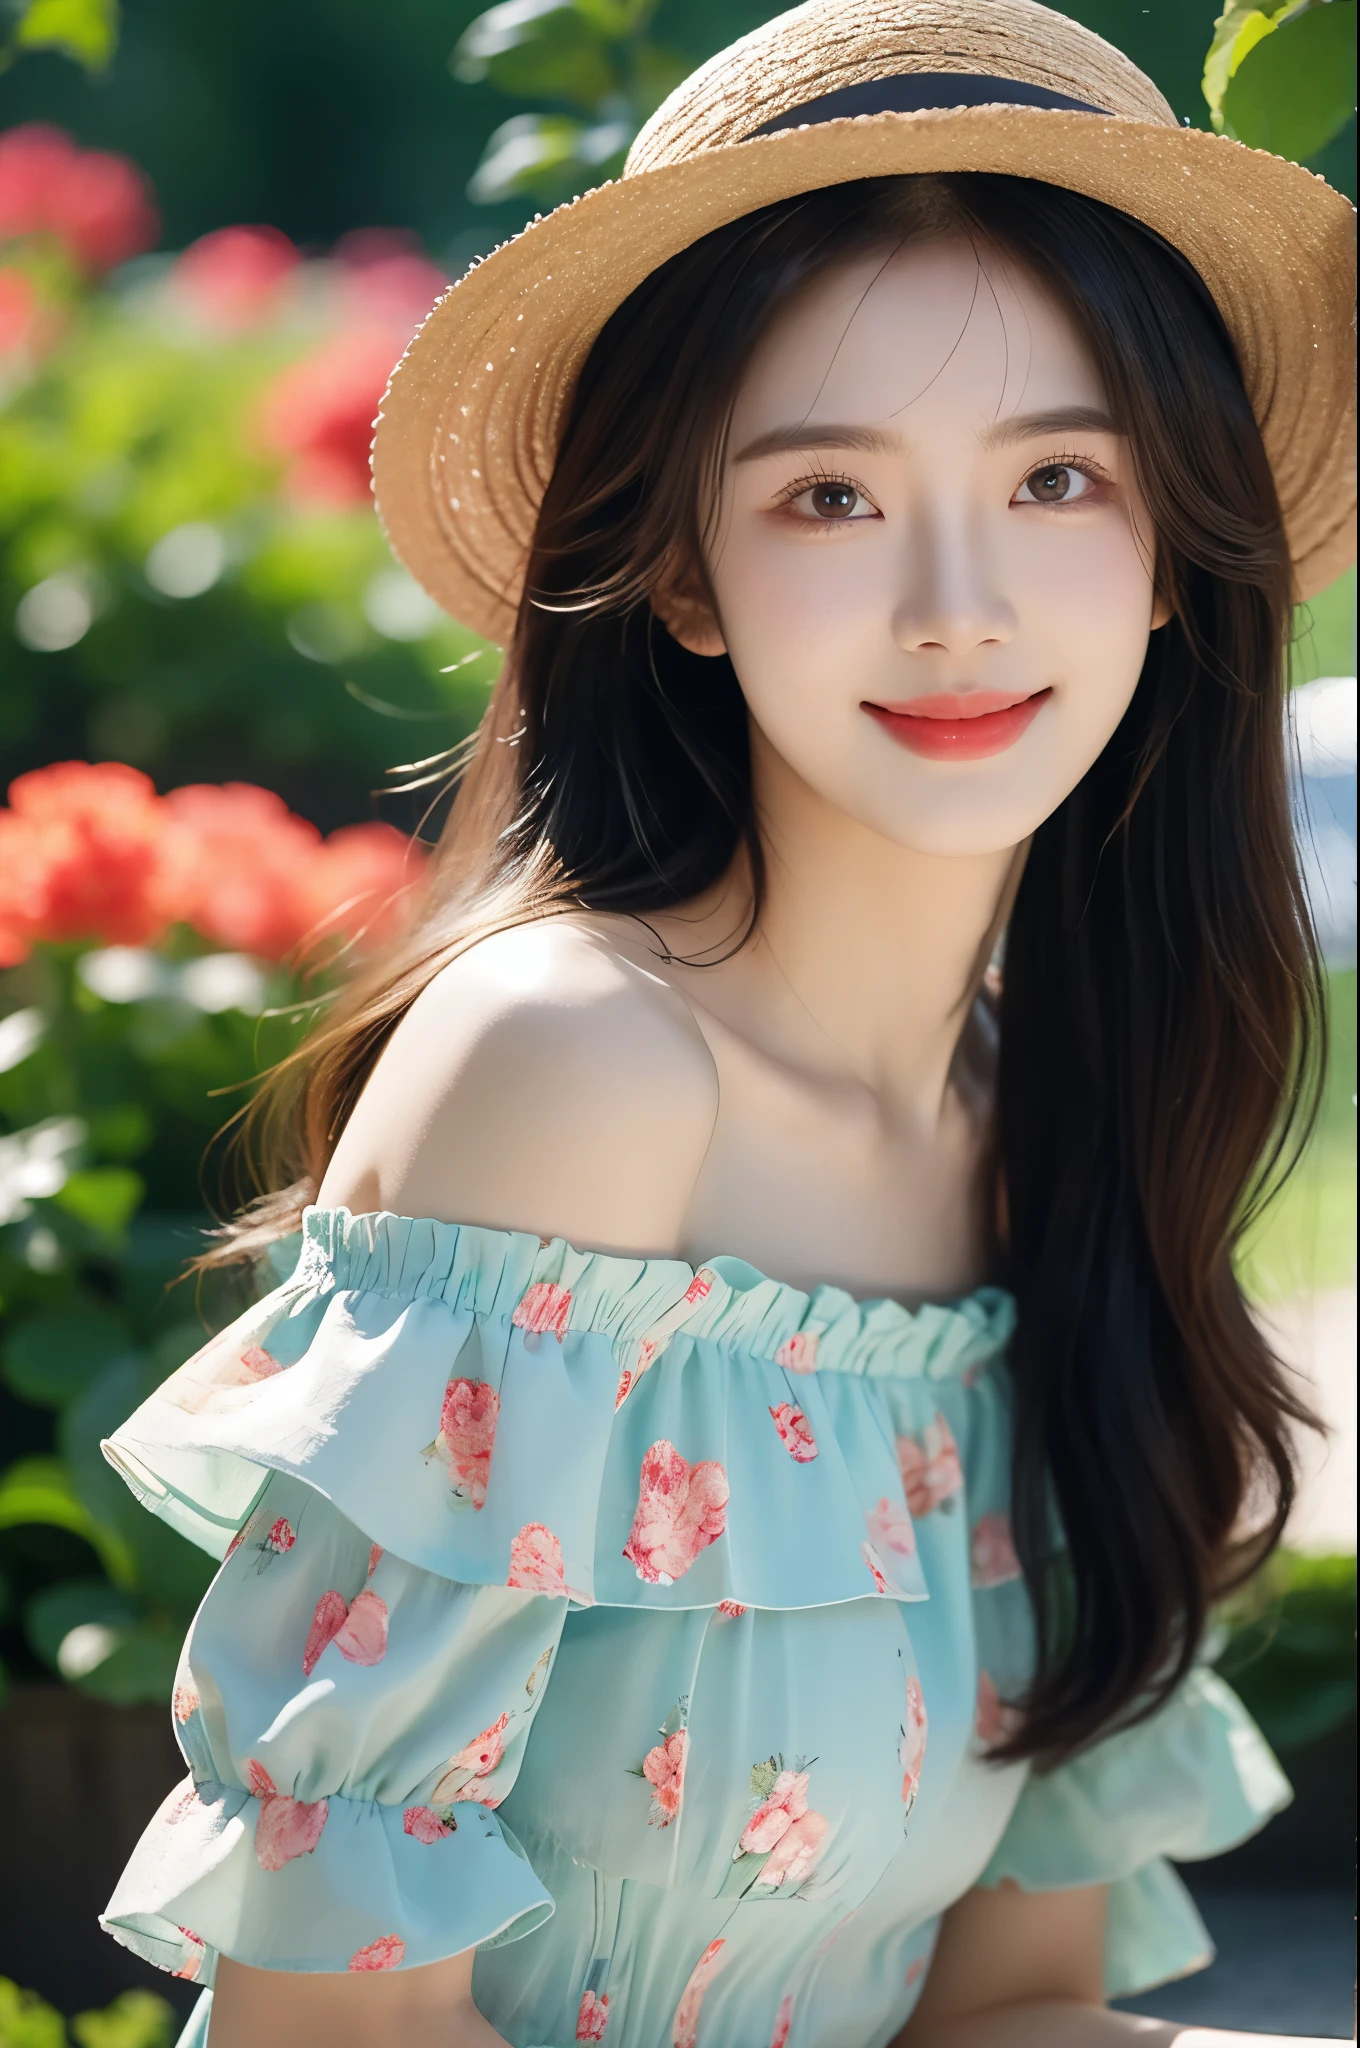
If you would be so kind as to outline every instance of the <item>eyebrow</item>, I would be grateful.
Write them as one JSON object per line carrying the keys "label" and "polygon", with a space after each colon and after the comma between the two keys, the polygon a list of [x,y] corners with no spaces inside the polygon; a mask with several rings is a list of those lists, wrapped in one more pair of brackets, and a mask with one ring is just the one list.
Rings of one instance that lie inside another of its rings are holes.
{"label": "eyebrow", "polygon": [[991,448],[1005,447],[1028,438],[1059,435],[1066,432],[1093,432],[1117,435],[1122,431],[1111,414],[1099,407],[1071,406],[1015,415],[994,423],[981,436],[984,446]]}
{"label": "eyebrow", "polygon": [[789,426],[778,427],[758,436],[734,457],[736,464],[790,452],[803,452],[827,448],[845,448],[873,454],[895,453],[900,451],[901,443],[898,437],[874,428],[835,423],[813,428],[800,423]]}
{"label": "eyebrow", "polygon": [[[802,423],[772,429],[756,437],[732,459],[737,464],[781,454],[836,448],[875,454],[893,454],[901,451],[901,438],[876,428],[837,423],[812,428]],[[984,446],[990,449],[1008,446],[1027,439],[1076,432],[1120,433],[1116,420],[1106,411],[1098,407],[1072,406],[1016,415],[989,426],[980,437]]]}

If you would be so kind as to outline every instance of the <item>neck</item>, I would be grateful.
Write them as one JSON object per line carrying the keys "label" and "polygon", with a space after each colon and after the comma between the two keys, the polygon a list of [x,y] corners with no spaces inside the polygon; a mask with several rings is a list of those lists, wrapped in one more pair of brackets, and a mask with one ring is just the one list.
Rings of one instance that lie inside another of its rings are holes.
{"label": "neck", "polygon": [[752,969],[768,980],[770,1000],[779,1008],[778,982],[787,985],[782,1007],[802,1056],[831,1077],[858,1081],[872,1090],[887,1111],[928,1127],[939,1121],[964,1026],[1019,880],[1024,848],[953,857],[926,854],[893,842],[825,801],[764,743],[753,733],[755,797],[767,862],[767,891],[752,952]]}

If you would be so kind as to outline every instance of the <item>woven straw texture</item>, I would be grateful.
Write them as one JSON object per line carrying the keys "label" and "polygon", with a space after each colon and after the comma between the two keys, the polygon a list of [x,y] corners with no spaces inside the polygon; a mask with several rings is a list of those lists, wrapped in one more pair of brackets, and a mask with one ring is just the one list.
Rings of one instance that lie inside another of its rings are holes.
{"label": "woven straw texture", "polygon": [[[760,207],[820,186],[886,175],[970,170],[1046,179],[1134,215],[1179,249],[1203,276],[1233,337],[1285,511],[1299,597],[1316,594],[1355,558],[1354,208],[1321,180],[1294,164],[1211,133],[1181,129],[1158,90],[1110,44],[1031,0],[813,0],[736,43],[682,83],[636,139],[624,176],[534,222],[443,296],[393,374],[376,429],[373,471],[379,509],[395,552],[443,608],[498,642],[512,631],[534,525],[576,376],[605,320],[652,270],[708,232]],[[836,88],[911,71],[956,71],[1023,80],[1109,110],[1104,115],[1000,105],[841,119],[749,139],[766,122]]]}

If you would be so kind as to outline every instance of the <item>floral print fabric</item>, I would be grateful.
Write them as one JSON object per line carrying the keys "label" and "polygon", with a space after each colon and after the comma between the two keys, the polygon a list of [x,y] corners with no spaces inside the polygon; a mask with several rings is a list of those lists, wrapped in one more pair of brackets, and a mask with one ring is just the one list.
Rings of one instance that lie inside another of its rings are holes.
{"label": "floral print fabric", "polygon": [[1153,1721],[1041,1781],[986,1754],[1016,1726],[1032,1651],[1028,1606],[1007,1518],[1009,1301],[994,1293],[919,1312],[783,1287],[728,1259],[701,1268],[603,1257],[504,1233],[314,1210],[293,1276],[183,1368],[113,1436],[105,1452],[145,1504],[223,1558],[181,1657],[171,1716],[190,1774],[150,1823],[104,1917],[111,1933],[166,1970],[210,1988],[217,1955],[298,1971],[410,1969],[475,1946],[477,2002],[513,2048],[613,2041],[643,2048],[883,2048],[918,1996],[941,1906],[979,1881],[1111,1883],[1110,1988],[1115,1991],[1195,1965],[1204,1935],[1161,1855],[1207,1854],[1250,1831],[1288,1794],[1259,1738],[1218,1682],[1198,1677]]}

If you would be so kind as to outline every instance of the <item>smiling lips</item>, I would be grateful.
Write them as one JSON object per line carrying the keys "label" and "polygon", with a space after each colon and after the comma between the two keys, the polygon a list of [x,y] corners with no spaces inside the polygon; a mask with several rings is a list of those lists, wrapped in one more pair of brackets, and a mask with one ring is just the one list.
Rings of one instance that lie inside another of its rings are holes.
{"label": "smiling lips", "polygon": [[1052,692],[1047,688],[1027,694],[990,690],[963,693],[941,692],[912,698],[902,703],[883,705],[865,702],[862,706],[894,740],[916,754],[936,760],[976,760],[1005,750],[1021,737]]}

